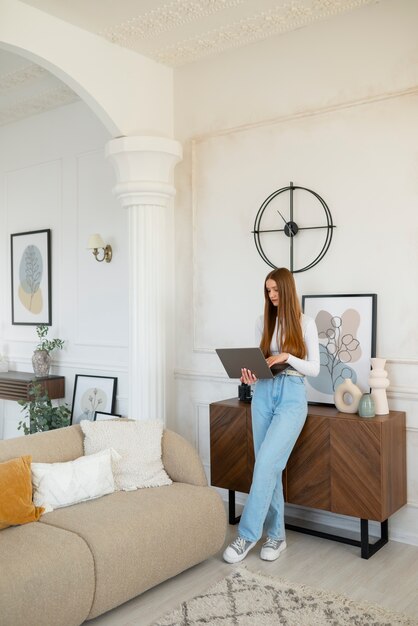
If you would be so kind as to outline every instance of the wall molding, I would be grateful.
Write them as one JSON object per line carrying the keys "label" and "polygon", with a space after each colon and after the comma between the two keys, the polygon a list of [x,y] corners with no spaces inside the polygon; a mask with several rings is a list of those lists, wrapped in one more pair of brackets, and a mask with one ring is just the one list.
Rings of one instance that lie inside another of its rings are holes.
{"label": "wall molding", "polygon": [[414,401],[418,401],[418,387],[389,386],[387,390],[387,394],[388,398],[392,398],[394,399],[398,398],[405,399],[409,399]]}
{"label": "wall molding", "polygon": [[[225,373],[208,372],[175,368],[174,373],[175,379],[179,379],[195,381],[199,381],[203,383],[216,383],[229,384],[232,386],[236,387],[237,383],[236,379],[230,379]],[[389,398],[399,398],[404,400],[407,399],[418,401],[418,387],[389,386],[387,392]]]}
{"label": "wall molding", "polygon": [[74,346],[99,347],[106,347],[117,348],[128,349],[129,347],[128,343],[125,344],[116,342],[104,341],[99,342],[83,340],[75,341],[73,343]]}
{"label": "wall molding", "polygon": [[386,363],[398,365],[406,364],[407,365],[418,365],[418,358],[386,358]]}
{"label": "wall molding", "polygon": [[405,89],[378,93],[377,94],[345,101],[322,107],[316,107],[261,120],[250,122],[205,133],[198,135],[194,135],[191,139],[192,149],[197,144],[214,138],[242,132],[246,132],[251,130],[285,123],[302,119],[320,116],[339,111],[364,106],[370,105],[388,100],[418,95],[418,85],[413,86]]}
{"label": "wall molding", "polygon": [[203,452],[200,448],[200,410],[203,409],[208,412],[209,410],[209,403],[202,401],[193,401],[194,415],[194,446],[198,452],[204,466],[204,467],[208,469],[210,476],[210,442],[208,442],[209,450],[209,457],[208,459],[204,457]]}
{"label": "wall molding", "polygon": [[228,383],[236,385],[235,381],[232,383],[228,376],[226,374],[213,372],[204,372],[193,370],[180,369],[176,368],[174,371],[174,376],[176,379],[197,380],[201,380],[205,382],[217,382]]}
{"label": "wall molding", "polygon": [[[123,363],[114,363],[110,366],[102,363],[89,361],[90,362],[66,360],[64,361],[58,360],[52,360],[51,367],[59,369],[60,371],[64,369],[83,370],[103,372],[110,372],[128,373],[128,365]],[[31,369],[18,369],[17,371],[32,371],[32,363],[31,358],[18,356],[8,355],[9,367],[12,362],[12,367],[28,367]]]}

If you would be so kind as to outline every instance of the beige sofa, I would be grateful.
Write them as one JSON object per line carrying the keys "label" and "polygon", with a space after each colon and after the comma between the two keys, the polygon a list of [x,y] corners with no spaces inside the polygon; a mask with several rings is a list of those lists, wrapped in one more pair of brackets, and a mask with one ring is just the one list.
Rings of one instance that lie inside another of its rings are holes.
{"label": "beige sofa", "polygon": [[[125,602],[157,584],[214,555],[222,547],[226,530],[226,516],[220,496],[208,486],[202,464],[194,448],[184,439],[173,432],[165,430],[162,443],[164,467],[173,481],[173,485],[127,492],[118,492],[44,514],[38,522],[7,528],[0,532],[0,626],[76,626]],[[79,425],[0,442],[0,462],[31,453],[33,462],[64,462],[83,456],[83,435]]]}

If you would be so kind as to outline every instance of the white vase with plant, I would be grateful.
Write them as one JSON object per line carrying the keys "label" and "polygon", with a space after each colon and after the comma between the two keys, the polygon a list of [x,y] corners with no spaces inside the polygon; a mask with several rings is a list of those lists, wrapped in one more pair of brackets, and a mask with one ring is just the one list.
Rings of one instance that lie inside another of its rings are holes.
{"label": "white vase with plant", "polygon": [[34,372],[36,377],[43,377],[48,376],[51,362],[51,358],[50,353],[56,349],[62,349],[65,341],[57,338],[52,339],[48,339],[47,335],[49,331],[49,327],[45,325],[37,325],[36,330],[39,340],[32,357],[32,361]]}

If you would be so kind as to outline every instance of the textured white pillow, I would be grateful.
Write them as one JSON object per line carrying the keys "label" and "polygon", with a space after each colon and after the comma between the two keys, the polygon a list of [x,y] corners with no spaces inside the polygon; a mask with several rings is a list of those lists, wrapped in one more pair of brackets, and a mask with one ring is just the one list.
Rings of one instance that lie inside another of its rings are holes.
{"label": "textured white pillow", "polygon": [[93,455],[81,457],[72,461],[60,463],[31,463],[33,494],[33,500],[36,506],[44,506],[47,512],[55,509],[102,496],[115,491],[115,483],[112,470],[112,459],[116,461],[119,457],[115,450],[107,449]]}
{"label": "textured white pillow", "polygon": [[113,463],[113,469],[116,486],[118,490],[131,490],[144,487],[156,487],[173,483],[163,468],[161,443],[163,431],[162,423],[156,420],[125,421],[121,420],[92,422],[88,420],[83,420],[79,423],[84,434],[84,446],[85,454],[88,455],[110,447],[114,448],[122,457]]}

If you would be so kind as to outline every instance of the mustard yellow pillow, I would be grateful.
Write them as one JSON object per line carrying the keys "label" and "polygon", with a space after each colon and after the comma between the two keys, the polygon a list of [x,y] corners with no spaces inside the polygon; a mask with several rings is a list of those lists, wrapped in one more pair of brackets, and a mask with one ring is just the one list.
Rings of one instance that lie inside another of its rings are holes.
{"label": "mustard yellow pillow", "polygon": [[29,456],[24,456],[0,463],[0,530],[7,528],[8,526],[24,524],[38,520],[41,515],[44,511],[44,508],[35,506],[32,501],[31,462],[33,457]]}

